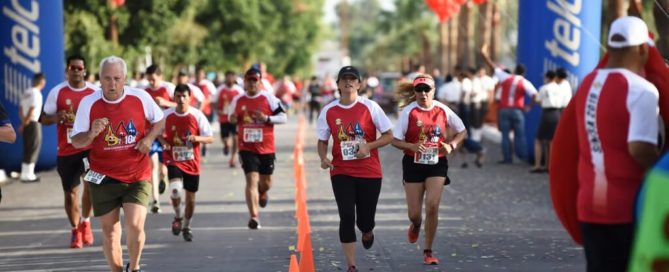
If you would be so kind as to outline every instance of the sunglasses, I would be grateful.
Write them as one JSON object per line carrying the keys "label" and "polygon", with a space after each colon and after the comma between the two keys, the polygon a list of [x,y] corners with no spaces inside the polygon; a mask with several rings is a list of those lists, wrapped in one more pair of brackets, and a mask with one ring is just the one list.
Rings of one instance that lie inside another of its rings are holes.
{"label": "sunglasses", "polygon": [[417,85],[419,86],[414,87],[414,91],[417,92],[422,92],[426,93],[431,91],[433,89],[427,85],[423,84]]}
{"label": "sunglasses", "polygon": [[75,71],[83,71],[84,69],[84,67],[83,66],[71,65],[67,68],[70,70]]}

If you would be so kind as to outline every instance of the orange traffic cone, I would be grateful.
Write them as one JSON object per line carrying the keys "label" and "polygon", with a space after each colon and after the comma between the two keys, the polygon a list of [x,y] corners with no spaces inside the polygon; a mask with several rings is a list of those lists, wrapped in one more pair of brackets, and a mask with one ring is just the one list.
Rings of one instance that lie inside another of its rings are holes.
{"label": "orange traffic cone", "polygon": [[290,259],[289,272],[299,272],[299,267],[296,255],[292,253]]}
{"label": "orange traffic cone", "polygon": [[303,250],[300,254],[300,272],[311,272],[315,271],[315,267],[313,261],[313,255],[312,248],[311,239],[309,234],[303,234],[304,236],[304,241]]}

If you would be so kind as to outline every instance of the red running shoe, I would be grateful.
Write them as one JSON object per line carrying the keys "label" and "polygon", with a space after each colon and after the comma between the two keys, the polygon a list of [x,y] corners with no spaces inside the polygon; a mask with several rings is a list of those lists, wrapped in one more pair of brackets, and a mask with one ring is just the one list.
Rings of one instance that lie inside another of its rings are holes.
{"label": "red running shoe", "polygon": [[70,248],[81,248],[83,247],[82,234],[79,230],[78,228],[73,228],[71,231],[71,237]]}
{"label": "red running shoe", "polygon": [[427,265],[438,265],[439,261],[438,258],[434,257],[431,250],[424,250],[424,264]]}
{"label": "red running shoe", "polygon": [[416,227],[413,223],[411,223],[408,229],[407,236],[408,234],[408,239],[409,243],[416,243],[419,237],[420,230],[420,226]]}
{"label": "red running shoe", "polygon": [[78,230],[81,234],[83,243],[83,245],[88,246],[93,245],[94,241],[94,238],[91,227],[91,222],[89,221],[82,222],[78,225]]}

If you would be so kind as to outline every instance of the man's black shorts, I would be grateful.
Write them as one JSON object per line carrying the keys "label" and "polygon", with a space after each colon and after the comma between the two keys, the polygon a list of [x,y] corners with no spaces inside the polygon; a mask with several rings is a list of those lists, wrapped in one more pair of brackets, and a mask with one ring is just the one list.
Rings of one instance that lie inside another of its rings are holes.
{"label": "man's black shorts", "polygon": [[85,173],[87,165],[83,161],[88,159],[88,157],[89,151],[83,151],[72,155],[62,156],[57,156],[57,170],[61,179],[62,187],[64,191],[68,192],[80,184],[81,175]]}
{"label": "man's black shorts", "polygon": [[239,154],[241,163],[245,174],[252,172],[257,172],[262,175],[272,175],[274,168],[274,162],[276,158],[274,153],[268,154],[257,154],[252,152],[246,151],[240,151]]}
{"label": "man's black shorts", "polygon": [[183,186],[186,191],[194,193],[198,191],[199,185],[199,175],[191,175],[184,172],[176,166],[170,165],[167,166],[168,172],[168,178],[171,182],[174,179],[181,179],[183,183]]}
{"label": "man's black shorts", "polygon": [[409,183],[420,183],[425,181],[428,177],[445,177],[446,179],[444,185],[448,185],[450,181],[447,176],[448,172],[448,161],[446,157],[440,157],[438,163],[434,165],[431,165],[414,163],[414,158],[410,156],[405,155],[402,160],[403,172],[403,178],[404,182]]}
{"label": "man's black shorts", "polygon": [[237,128],[235,124],[229,123],[220,123],[220,127],[221,135],[223,138],[226,138],[232,135],[236,135],[237,133]]}

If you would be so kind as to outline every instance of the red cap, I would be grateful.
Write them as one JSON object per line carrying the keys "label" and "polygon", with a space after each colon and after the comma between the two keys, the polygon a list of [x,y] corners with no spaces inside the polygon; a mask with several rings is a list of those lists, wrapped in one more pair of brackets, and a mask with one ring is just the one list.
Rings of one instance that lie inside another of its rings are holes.
{"label": "red cap", "polygon": [[425,84],[429,86],[431,88],[435,88],[435,84],[433,79],[428,78],[424,77],[418,77],[420,78],[416,78],[413,82],[413,86],[415,87],[420,84]]}

